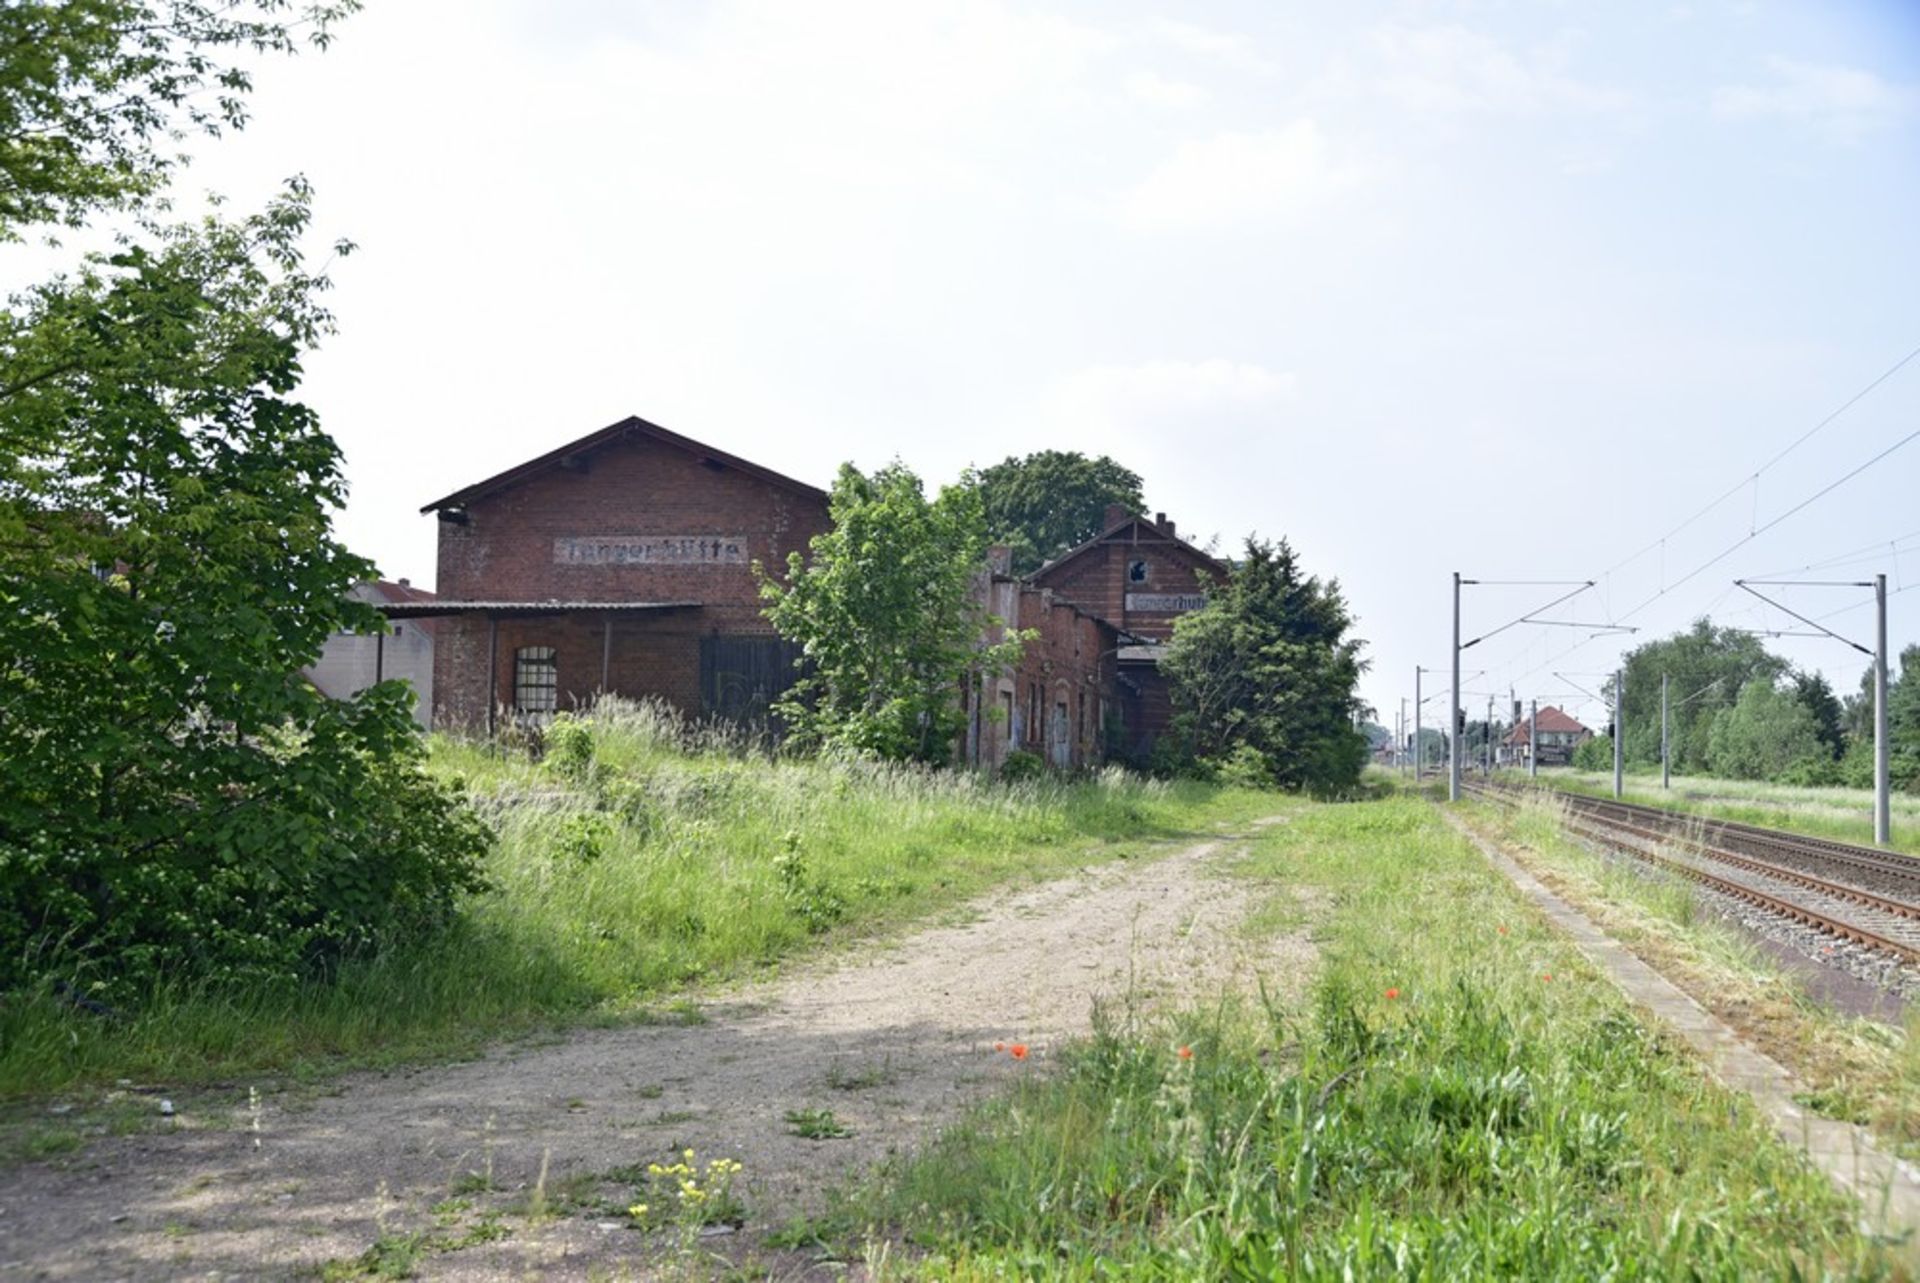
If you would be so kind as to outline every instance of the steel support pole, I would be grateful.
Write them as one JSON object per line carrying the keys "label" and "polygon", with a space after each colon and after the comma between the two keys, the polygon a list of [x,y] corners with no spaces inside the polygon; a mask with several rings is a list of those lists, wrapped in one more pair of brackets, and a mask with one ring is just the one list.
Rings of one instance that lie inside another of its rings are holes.
{"label": "steel support pole", "polygon": [[1491,779],[1494,763],[1494,749],[1492,737],[1495,698],[1489,694],[1486,721],[1483,734],[1484,743],[1483,752],[1485,774]]}
{"label": "steel support pole", "polygon": [[496,731],[498,630],[498,617],[490,615],[488,619],[488,672],[487,695],[487,730],[489,742],[493,741]]}
{"label": "steel support pole", "polygon": [[384,680],[384,645],[385,633],[375,633],[376,643],[375,668],[374,680],[376,685]]}
{"label": "steel support pole", "polygon": [[1529,739],[1528,747],[1529,769],[1529,777],[1538,779],[1538,701],[1535,697],[1530,704]]}
{"label": "steel support pole", "polygon": [[613,627],[613,617],[608,613],[603,622],[603,650],[599,693],[604,696],[609,690]]}
{"label": "steel support pole", "polygon": [[1613,796],[1617,801],[1623,797],[1623,757],[1624,737],[1623,704],[1624,670],[1616,670],[1615,683],[1613,730],[1614,781]]}
{"label": "steel support pole", "polygon": [[1416,785],[1422,780],[1424,761],[1421,727],[1421,682],[1422,668],[1416,667],[1413,719],[1414,735],[1414,780]]}
{"label": "steel support pole", "polygon": [[1661,714],[1661,743],[1662,789],[1670,788],[1670,741],[1668,692],[1669,694],[1669,675],[1663,672],[1662,681]]}
{"label": "steel support pole", "polygon": [[1456,802],[1461,799],[1461,783],[1460,728],[1463,717],[1460,689],[1460,600],[1461,578],[1459,572],[1453,572],[1453,597],[1450,711],[1447,729],[1449,740],[1449,800]]}
{"label": "steel support pole", "polygon": [[1874,811],[1875,843],[1883,846],[1890,844],[1890,803],[1887,614],[1886,607],[1886,575],[1880,572],[1874,582],[1877,612],[1874,676],[1875,704],[1875,788]]}

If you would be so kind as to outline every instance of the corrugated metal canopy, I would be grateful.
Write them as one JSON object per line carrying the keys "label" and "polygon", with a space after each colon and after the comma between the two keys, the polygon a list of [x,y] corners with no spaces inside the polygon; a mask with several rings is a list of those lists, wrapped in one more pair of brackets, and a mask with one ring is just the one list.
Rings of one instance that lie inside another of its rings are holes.
{"label": "corrugated metal canopy", "polygon": [[702,602],[564,601],[448,600],[374,603],[388,618],[420,618],[472,614],[482,614],[500,617],[515,616],[523,617],[575,613],[652,613],[701,608]]}

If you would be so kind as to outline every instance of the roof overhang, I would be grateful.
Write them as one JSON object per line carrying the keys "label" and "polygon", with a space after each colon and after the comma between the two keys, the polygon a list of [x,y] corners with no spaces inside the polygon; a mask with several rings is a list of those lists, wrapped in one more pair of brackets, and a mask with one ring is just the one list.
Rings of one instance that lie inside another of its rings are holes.
{"label": "roof overhang", "polygon": [[532,617],[568,614],[628,614],[661,613],[701,608],[702,602],[558,601],[452,600],[438,599],[430,601],[372,603],[389,618],[412,619],[466,615],[482,615],[492,617]]}

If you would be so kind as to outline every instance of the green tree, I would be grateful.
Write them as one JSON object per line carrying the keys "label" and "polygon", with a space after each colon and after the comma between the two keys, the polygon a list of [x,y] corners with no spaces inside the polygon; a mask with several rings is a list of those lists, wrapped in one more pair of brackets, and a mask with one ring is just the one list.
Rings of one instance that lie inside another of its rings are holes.
{"label": "green tree", "polygon": [[191,130],[212,134],[244,126],[250,74],[221,55],[291,52],[302,41],[325,47],[337,19],[359,8],[359,0],[297,5],[289,0],[238,0],[234,3],[205,3],[200,0],[9,0],[0,9],[0,235],[15,239],[23,225],[54,222],[78,227],[100,208],[138,204],[160,191],[178,159],[156,148]]}
{"label": "green tree", "polygon": [[1840,760],[1846,752],[1846,738],[1842,705],[1824,676],[1817,671],[1812,673],[1796,672],[1791,677],[1795,698],[1807,711],[1814,724],[1819,740],[1834,761]]}
{"label": "green tree", "polygon": [[1177,732],[1186,750],[1201,759],[1220,760],[1251,750],[1274,785],[1334,794],[1356,783],[1367,759],[1367,741],[1354,727],[1357,682],[1365,666],[1359,655],[1364,642],[1349,636],[1353,623],[1337,582],[1304,575],[1289,544],[1248,539],[1245,556],[1211,592],[1206,607],[1178,618],[1161,670],[1169,679]]}
{"label": "green tree", "polygon": [[339,452],[310,409],[293,400],[301,354],[329,323],[317,297],[325,282],[305,271],[298,242],[308,223],[306,192],[297,186],[260,216],[175,231],[153,247],[125,250],[34,292],[0,324],[0,758],[0,984],[22,980],[21,967],[66,969],[93,958],[107,981],[137,981],[158,972],[279,977],[445,915],[457,893],[474,886],[487,832],[421,771],[406,687],[389,682],[352,701],[330,701],[297,676],[334,630],[385,626],[345,592],[374,569],[331,538],[329,513],[344,499]]}
{"label": "green tree", "polygon": [[[1757,637],[1731,629],[1718,628],[1702,618],[1691,629],[1638,646],[1624,658],[1624,756],[1627,764],[1644,767],[1658,764],[1661,739],[1661,676],[1669,677],[1672,767],[1677,773],[1708,770],[1709,739],[1715,713],[1729,706],[1747,683],[1760,677],[1772,682],[1786,674],[1787,662],[1767,652]],[[1611,704],[1611,680],[1603,689]]]}
{"label": "green tree", "polygon": [[[323,276],[307,270],[300,245],[310,220],[309,192],[298,182],[259,215],[125,237],[119,249],[14,299],[0,318],[0,989],[51,978],[130,996],[154,978],[286,980],[443,920],[460,894],[477,886],[488,832],[451,791],[426,777],[403,683],[383,683],[353,701],[329,701],[298,677],[332,631],[384,626],[344,593],[373,570],[331,538],[330,513],[344,498],[338,448],[294,395],[303,353],[328,329]],[[152,150],[177,127],[240,124],[246,75],[215,65],[214,50],[291,48],[294,28],[270,19],[284,5],[164,6],[93,1],[0,8],[0,232],[17,239],[31,219],[83,223],[90,213],[152,197],[173,161]],[[299,11],[319,35],[343,6]]]}
{"label": "green tree", "polygon": [[1100,534],[1108,505],[1119,505],[1137,513],[1144,504],[1140,476],[1106,456],[1092,459],[1080,453],[1048,450],[1006,459],[977,474],[990,541],[1006,544],[1012,548],[1014,573],[1029,574],[1050,559]]}
{"label": "green tree", "polygon": [[949,763],[965,720],[959,696],[970,673],[1001,671],[1017,661],[1023,638],[1015,634],[990,643],[981,639],[1001,622],[988,616],[975,590],[986,547],[980,495],[970,476],[928,500],[919,477],[897,461],[870,476],[843,464],[830,495],[831,530],[812,539],[809,557],[791,553],[784,584],[756,566],[768,617],[780,633],[803,647],[802,675],[778,709],[797,744],[933,763]]}
{"label": "green tree", "polygon": [[1735,705],[1717,712],[1710,728],[1707,764],[1713,774],[1730,778],[1760,780],[1779,779],[1791,768],[1817,758],[1830,761],[1811,713],[1794,695],[1779,688],[1772,679],[1756,678],[1742,687]]}

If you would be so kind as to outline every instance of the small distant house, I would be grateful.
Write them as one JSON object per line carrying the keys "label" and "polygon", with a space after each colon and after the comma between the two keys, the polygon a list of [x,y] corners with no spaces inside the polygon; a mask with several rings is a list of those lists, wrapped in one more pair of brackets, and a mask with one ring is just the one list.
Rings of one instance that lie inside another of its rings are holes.
{"label": "small distant house", "polygon": [[[1538,760],[1540,766],[1570,766],[1575,751],[1581,743],[1593,737],[1593,732],[1557,707],[1540,707],[1537,718],[1539,741],[1537,748]],[[1531,742],[1530,720],[1522,717],[1508,733],[1501,745],[1500,760],[1508,765],[1525,766],[1532,762],[1535,749]]]}
{"label": "small distant house", "polygon": [[[320,658],[303,673],[319,690],[335,698],[347,698],[383,680],[402,679],[412,682],[416,695],[414,717],[423,729],[431,729],[434,686],[434,619],[395,620],[388,635],[337,633],[328,638]],[[436,596],[403,578],[396,581],[377,580],[355,586],[348,596],[382,607],[432,602]]]}

